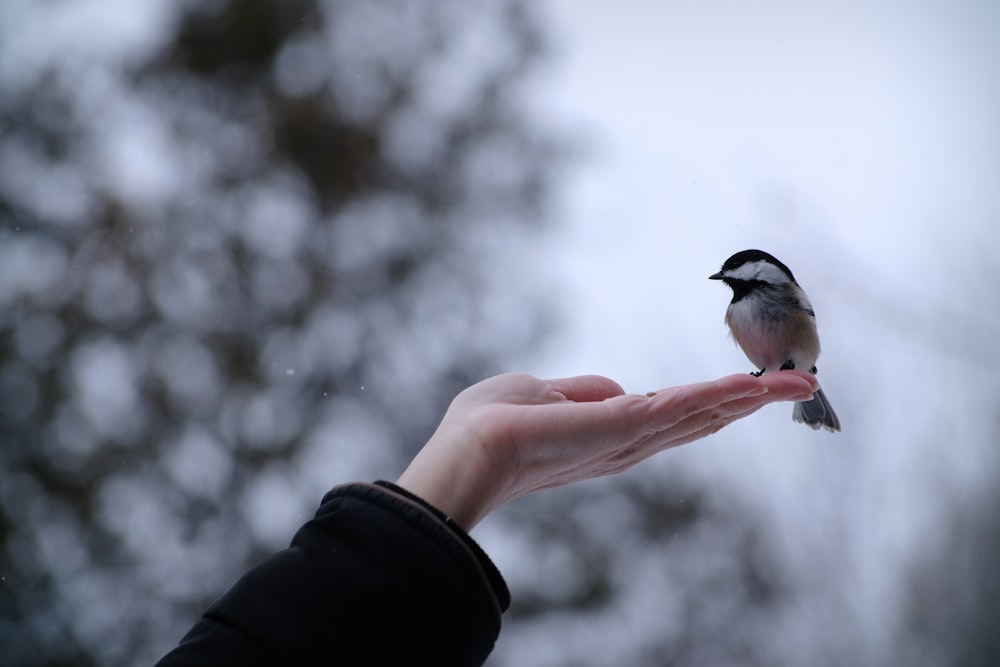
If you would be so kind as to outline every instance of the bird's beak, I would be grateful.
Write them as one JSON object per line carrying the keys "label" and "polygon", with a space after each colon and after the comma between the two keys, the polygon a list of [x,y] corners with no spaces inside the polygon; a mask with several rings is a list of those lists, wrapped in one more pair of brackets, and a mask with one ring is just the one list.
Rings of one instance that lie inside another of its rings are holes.
{"label": "bird's beak", "polygon": [[723,279],[723,275],[721,271],[709,276],[709,279],[714,280],[719,280]]}

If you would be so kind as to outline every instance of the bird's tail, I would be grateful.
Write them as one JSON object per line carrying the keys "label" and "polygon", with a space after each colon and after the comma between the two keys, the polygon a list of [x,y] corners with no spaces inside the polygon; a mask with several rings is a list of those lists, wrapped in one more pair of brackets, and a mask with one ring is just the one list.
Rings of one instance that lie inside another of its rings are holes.
{"label": "bird's tail", "polygon": [[838,418],[822,389],[818,389],[811,400],[802,402],[796,403],[793,412],[793,421],[804,423],[814,429],[825,428],[831,432],[837,432],[842,429]]}

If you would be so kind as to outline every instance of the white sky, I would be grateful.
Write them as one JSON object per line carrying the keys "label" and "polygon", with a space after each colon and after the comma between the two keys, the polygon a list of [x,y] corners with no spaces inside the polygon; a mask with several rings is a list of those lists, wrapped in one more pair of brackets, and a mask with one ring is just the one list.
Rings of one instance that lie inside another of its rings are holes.
{"label": "white sky", "polygon": [[[628,380],[650,374],[648,350],[633,344],[638,333],[688,336],[699,345],[718,330],[727,297],[717,284],[701,281],[734,251],[760,246],[787,262],[814,299],[825,340],[835,313],[843,307],[826,290],[861,288],[875,296],[870,280],[884,287],[904,287],[920,264],[945,264],[932,282],[971,279],[965,252],[986,259],[983,241],[997,241],[992,229],[1000,214],[1000,39],[1000,5],[961,3],[874,9],[865,4],[802,8],[796,3],[745,6],[741,3],[553,2],[562,64],[543,85],[542,99],[555,118],[591,132],[594,150],[565,196],[564,211],[570,230],[560,229],[552,256],[574,295],[582,355],[601,348],[599,358]],[[931,285],[931,298],[949,293]],[[628,357],[611,363],[608,354]]]}
{"label": "white sky", "polygon": [[935,536],[944,511],[972,488],[994,482],[999,358],[992,340],[1000,331],[995,253],[1000,246],[1000,4],[989,2],[848,3],[616,2],[550,0],[560,60],[539,83],[538,103],[553,124],[587,131],[591,148],[561,199],[563,222],[540,252],[569,315],[566,332],[523,363],[542,378],[601,372],[635,393],[752,369],[728,337],[722,319],[731,294],[707,278],[731,253],[754,246],[769,251],[789,265],[813,300],[824,345],[819,374],[844,425],[843,434],[816,433],[790,421],[791,406],[772,406],[701,444],[667,453],[647,466],[685,466],[720,483],[737,485],[787,530],[790,547],[803,561],[829,543],[831,524],[843,531],[847,600],[881,634],[901,590],[893,574]]}
{"label": "white sky", "polygon": [[[751,246],[771,251],[791,267],[816,307],[824,348],[819,375],[846,429],[838,435],[814,432],[790,421],[791,406],[772,406],[698,445],[671,452],[644,465],[647,472],[677,466],[743,490],[781,527],[803,559],[824,546],[832,525],[843,531],[847,594],[862,619],[884,620],[900,590],[891,574],[935,534],[943,511],[970,489],[993,482],[1000,359],[992,340],[1000,331],[997,297],[1000,201],[1000,3],[990,0],[807,3],[669,2],[548,0],[560,60],[538,81],[536,102],[552,124],[585,132],[591,143],[559,201],[562,221],[537,251],[551,275],[537,280],[558,295],[569,318],[565,332],[513,367],[546,377],[602,372],[636,392],[751,370],[750,364],[728,338],[721,320],[730,294],[708,278],[731,253]],[[28,67],[35,41],[52,36],[97,59],[156,48],[164,0],[128,13],[121,2],[76,3],[62,12],[29,13],[21,0],[7,7],[8,29],[0,33],[14,43],[7,67]],[[488,521],[478,536],[506,574],[516,572],[518,555],[492,539]],[[93,40],[91,28],[109,23],[125,39]],[[22,11],[26,17],[58,14],[61,20],[14,21]],[[192,435],[192,447],[213,447]],[[83,358],[75,372],[89,371]]]}

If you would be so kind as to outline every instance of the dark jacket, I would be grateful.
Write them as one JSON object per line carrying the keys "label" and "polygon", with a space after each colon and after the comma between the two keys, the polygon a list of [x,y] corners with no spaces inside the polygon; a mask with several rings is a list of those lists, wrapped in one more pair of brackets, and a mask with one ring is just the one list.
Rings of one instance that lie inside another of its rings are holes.
{"label": "dark jacket", "polygon": [[337,486],[324,497],[316,516],[301,528],[287,548],[245,574],[221,599],[214,603],[174,650],[157,663],[159,667],[206,665],[481,665],[491,652],[501,627],[501,616],[511,602],[506,584],[488,557],[463,530],[430,505],[393,484],[382,482]]}

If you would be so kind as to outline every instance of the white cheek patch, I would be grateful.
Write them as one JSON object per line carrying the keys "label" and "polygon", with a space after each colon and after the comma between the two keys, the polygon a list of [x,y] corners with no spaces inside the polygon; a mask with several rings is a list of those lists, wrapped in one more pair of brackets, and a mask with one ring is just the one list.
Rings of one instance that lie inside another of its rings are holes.
{"label": "white cheek patch", "polygon": [[723,275],[727,278],[748,281],[761,281],[773,284],[786,284],[790,282],[789,278],[781,269],[767,261],[761,260],[746,263],[734,269],[726,271]]}

